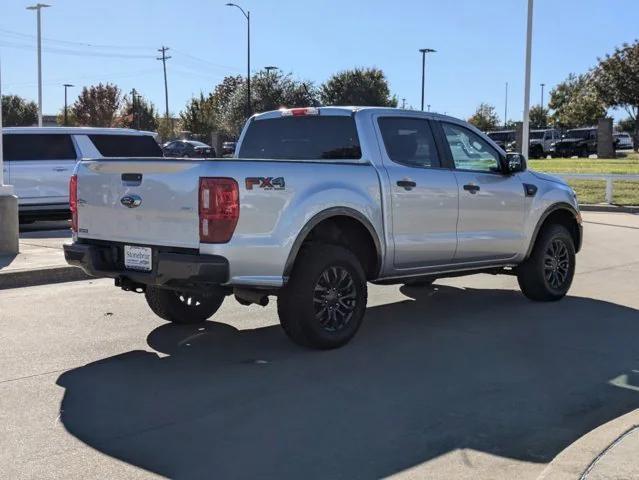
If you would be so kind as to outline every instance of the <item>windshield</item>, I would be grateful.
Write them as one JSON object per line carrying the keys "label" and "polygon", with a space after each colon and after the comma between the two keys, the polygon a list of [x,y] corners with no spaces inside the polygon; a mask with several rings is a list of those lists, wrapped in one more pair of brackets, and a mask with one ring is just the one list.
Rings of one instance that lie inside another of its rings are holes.
{"label": "windshield", "polygon": [[191,140],[191,141],[186,142],[189,143],[194,146],[199,147],[208,147],[210,146],[204,143],[199,141],[195,141]]}
{"label": "windshield", "polygon": [[530,139],[543,139],[543,138],[545,131],[531,131],[530,134]]}
{"label": "windshield", "polygon": [[354,120],[351,116],[306,116],[304,117],[283,117],[261,120],[254,120],[250,124],[240,147],[239,157],[261,159],[291,159],[314,160],[347,159],[361,159],[361,151]]}

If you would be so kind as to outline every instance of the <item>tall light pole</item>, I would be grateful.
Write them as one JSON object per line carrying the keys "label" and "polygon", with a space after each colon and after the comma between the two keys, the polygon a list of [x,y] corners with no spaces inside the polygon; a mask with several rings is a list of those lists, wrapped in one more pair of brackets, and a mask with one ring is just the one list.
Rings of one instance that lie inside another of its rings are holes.
{"label": "tall light pole", "polygon": [[542,83],[540,84],[541,88],[541,102],[540,104],[543,109],[544,105],[544,91],[545,83]]}
{"label": "tall light pole", "polygon": [[504,127],[505,129],[507,125],[508,111],[508,82],[505,82],[505,96],[504,115]]}
{"label": "tall light pole", "polygon": [[41,9],[49,7],[51,6],[46,4],[40,3],[25,8],[28,10],[35,10],[37,13],[37,55],[38,77],[38,126],[42,128],[42,77],[41,54]]}
{"label": "tall light pole", "polygon": [[64,125],[67,126],[68,124],[68,116],[67,109],[68,111],[67,96],[67,89],[71,87],[74,87],[74,85],[65,83],[64,85],[63,83],[64,91]]}
{"label": "tall light pole", "polygon": [[531,55],[533,18],[533,0],[528,0],[527,25],[526,47],[525,60],[525,82],[524,101],[523,122],[522,143],[521,150],[526,159],[528,159],[529,141],[529,130],[530,120],[529,116],[530,106]]}
{"label": "tall light pole", "polygon": [[436,50],[428,48],[418,50],[422,53],[422,70],[421,93],[421,110],[424,111],[424,100],[425,94],[424,96],[425,86],[425,59],[426,53],[434,53],[437,51]]}
{"label": "tall light pole", "polygon": [[238,8],[242,13],[245,17],[247,21],[247,112],[249,117],[252,113],[251,98],[251,82],[250,59],[250,11],[246,11],[238,5],[233,3],[227,3],[226,6]]}

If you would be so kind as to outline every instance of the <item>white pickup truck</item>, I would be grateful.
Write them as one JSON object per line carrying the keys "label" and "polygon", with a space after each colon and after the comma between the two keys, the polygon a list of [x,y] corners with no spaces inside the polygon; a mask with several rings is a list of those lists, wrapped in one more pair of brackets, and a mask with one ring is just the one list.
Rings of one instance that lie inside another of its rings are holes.
{"label": "white pickup truck", "polygon": [[575,268],[575,256],[582,242],[581,220],[574,191],[557,178],[527,170],[524,156],[504,153],[489,138],[465,122],[442,115],[385,108],[324,107],[286,109],[254,115],[247,123],[238,144],[236,158],[207,160],[154,158],[81,160],[70,185],[74,243],[65,246],[66,261],[97,277],[111,277],[122,289],[145,293],[150,308],[162,318],[177,323],[200,323],[213,315],[228,295],[234,295],[240,303],[266,305],[269,296],[277,296],[279,317],[284,330],[294,342],[314,348],[335,348],[349,341],[362,323],[367,301],[367,283],[428,283],[438,278],[486,272],[517,275],[523,293],[534,301],[560,300],[570,288]]}

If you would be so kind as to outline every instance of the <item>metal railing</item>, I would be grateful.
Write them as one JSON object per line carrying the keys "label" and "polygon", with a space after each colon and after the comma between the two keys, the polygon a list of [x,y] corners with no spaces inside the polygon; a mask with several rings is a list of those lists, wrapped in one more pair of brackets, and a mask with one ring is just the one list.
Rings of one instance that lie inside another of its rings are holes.
{"label": "metal railing", "polygon": [[606,182],[605,195],[605,202],[612,205],[614,196],[614,181],[639,181],[639,174],[585,174],[563,173],[553,173],[551,174],[562,178],[565,180],[597,180]]}

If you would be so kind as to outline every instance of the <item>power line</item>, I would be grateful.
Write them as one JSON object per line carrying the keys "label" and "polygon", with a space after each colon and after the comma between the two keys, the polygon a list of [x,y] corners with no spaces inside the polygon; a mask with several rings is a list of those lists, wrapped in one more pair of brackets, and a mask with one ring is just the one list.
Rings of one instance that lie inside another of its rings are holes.
{"label": "power line", "polygon": [[[42,39],[51,42],[70,45],[74,45],[94,48],[117,49],[124,49],[128,50],[133,49],[141,49],[150,50],[155,47],[148,45],[124,45],[102,44],[96,44],[84,42],[56,39],[49,37],[44,37],[43,35]],[[0,27],[0,33],[11,36],[34,39],[36,38],[36,36],[6,29]]]}
{"label": "power line", "polygon": [[162,56],[155,59],[163,61],[164,82],[165,88],[165,106],[166,118],[168,121],[169,117],[168,94],[168,88],[166,68],[166,61],[172,57],[166,55],[166,53],[169,49],[169,47],[162,46],[158,51],[161,52]]}
{"label": "power line", "polygon": [[[79,50],[66,49],[55,47],[43,47],[42,50],[50,53],[75,56],[88,57],[102,57],[128,59],[151,59],[154,57],[150,55],[134,54],[121,54],[105,52],[87,52]],[[14,48],[26,50],[31,50],[35,47],[33,45],[14,43],[4,40],[0,40],[0,46],[10,48]]]}

